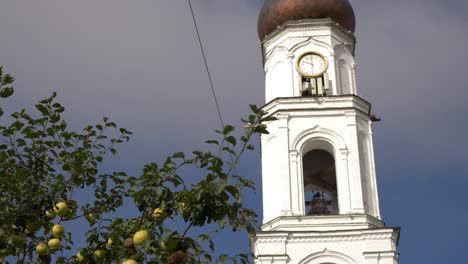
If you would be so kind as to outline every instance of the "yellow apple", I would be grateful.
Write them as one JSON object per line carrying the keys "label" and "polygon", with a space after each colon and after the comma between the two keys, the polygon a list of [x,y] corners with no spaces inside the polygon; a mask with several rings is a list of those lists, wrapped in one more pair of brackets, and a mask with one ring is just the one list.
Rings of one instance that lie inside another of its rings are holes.
{"label": "yellow apple", "polygon": [[167,216],[167,215],[164,210],[160,208],[156,208],[153,213],[153,219],[156,220],[164,220]]}
{"label": "yellow apple", "polygon": [[68,210],[69,209],[67,204],[66,203],[62,201],[57,203],[54,208],[55,213],[59,215],[60,216],[65,216],[67,214]]}
{"label": "yellow apple", "polygon": [[133,243],[137,246],[143,244],[149,237],[149,233],[145,230],[141,230],[137,232],[136,232],[133,237]]}
{"label": "yellow apple", "polygon": [[101,249],[98,249],[94,251],[94,254],[96,258],[100,259],[105,257],[105,251]]}
{"label": "yellow apple", "polygon": [[86,258],[83,252],[81,251],[79,251],[76,255],[76,261],[79,262],[84,262]]}
{"label": "yellow apple", "polygon": [[62,238],[64,236],[65,232],[65,231],[64,227],[58,224],[55,224],[52,229],[52,235],[56,238]]}
{"label": "yellow apple", "polygon": [[50,220],[55,219],[56,215],[55,211],[51,210],[47,210],[45,214],[47,218],[48,219]]}
{"label": "yellow apple", "polygon": [[110,237],[107,242],[107,247],[112,247],[113,243],[113,241]]}
{"label": "yellow apple", "polygon": [[183,202],[179,204],[179,212],[182,213],[185,211],[186,207],[185,202],[184,204]]}
{"label": "yellow apple", "polygon": [[53,238],[48,241],[48,246],[52,251],[56,251],[61,249],[62,247],[61,240],[57,238]]}
{"label": "yellow apple", "polygon": [[39,256],[45,256],[49,254],[49,248],[47,244],[45,243],[39,243],[36,247],[36,252],[37,252]]}
{"label": "yellow apple", "polygon": [[131,259],[127,259],[123,261],[122,264],[137,264],[137,262],[135,260]]}

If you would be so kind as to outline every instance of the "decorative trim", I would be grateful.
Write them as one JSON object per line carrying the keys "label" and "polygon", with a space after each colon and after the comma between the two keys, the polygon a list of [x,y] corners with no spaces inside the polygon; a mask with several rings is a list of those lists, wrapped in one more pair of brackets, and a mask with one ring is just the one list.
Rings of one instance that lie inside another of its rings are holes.
{"label": "decorative trim", "polygon": [[353,33],[342,26],[340,24],[329,18],[325,18],[323,19],[306,19],[286,22],[264,38],[261,44],[265,44],[274,41],[285,29],[300,30],[308,30],[306,29],[325,27],[337,29],[341,33],[348,38],[355,41],[355,37]]}
{"label": "decorative trim", "polygon": [[376,240],[395,239],[394,231],[390,233],[364,234],[337,235],[329,234],[313,234],[317,236],[311,236],[303,237],[291,235],[282,235],[263,237],[256,237],[256,243],[310,243],[314,243],[321,242],[319,243],[330,242],[348,242],[368,240]]}
{"label": "decorative trim", "polygon": [[[332,145],[336,150],[348,149],[343,139],[334,131],[329,129],[323,128],[317,125],[310,129],[304,131],[297,136],[293,141],[290,149],[299,151],[299,153],[302,153],[302,148],[306,142],[308,142],[311,140],[319,140],[321,139],[326,141]],[[337,153],[330,153],[334,155]]]}
{"label": "decorative trim", "polygon": [[344,254],[337,252],[333,251],[329,251],[329,250],[325,248],[325,250],[321,252],[315,253],[308,256],[299,262],[298,264],[304,264],[327,263],[331,262],[339,264],[357,264],[357,262],[355,261],[350,257]]}

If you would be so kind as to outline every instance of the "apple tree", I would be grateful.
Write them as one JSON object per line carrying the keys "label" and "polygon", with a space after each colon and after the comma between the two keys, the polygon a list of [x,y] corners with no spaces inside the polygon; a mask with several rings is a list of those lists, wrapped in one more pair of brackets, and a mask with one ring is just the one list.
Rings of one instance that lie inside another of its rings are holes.
{"label": "apple tree", "polygon": [[[85,126],[81,131],[73,131],[63,118],[64,106],[56,101],[56,93],[36,104],[34,114],[23,110],[1,117],[0,128],[0,262],[21,263],[198,263],[248,263],[250,254],[243,252],[234,256],[229,256],[216,251],[212,234],[227,229],[234,231],[246,230],[250,236],[255,233],[256,213],[243,205],[242,195],[245,191],[254,189],[253,182],[235,173],[235,169],[245,151],[252,150],[251,138],[256,134],[267,133],[262,122],[273,119],[252,105],[252,113],[245,121],[245,134],[236,137],[235,128],[229,125],[216,132],[218,139],[208,140],[210,151],[195,150],[189,153],[178,152],[170,156],[161,164],[153,163],[144,165],[141,175],[129,176],[124,172],[102,173],[104,161],[116,154],[119,145],[129,140],[132,133],[105,117],[99,124]],[[14,78],[0,71],[0,97],[5,98],[13,94],[12,85]],[[85,236],[77,235],[72,229],[75,221],[87,221],[89,227]],[[116,217],[123,208],[128,209],[124,202],[133,205],[137,214],[126,218]],[[87,199],[82,199],[83,192],[87,194]],[[196,175],[188,180],[188,175]]]}

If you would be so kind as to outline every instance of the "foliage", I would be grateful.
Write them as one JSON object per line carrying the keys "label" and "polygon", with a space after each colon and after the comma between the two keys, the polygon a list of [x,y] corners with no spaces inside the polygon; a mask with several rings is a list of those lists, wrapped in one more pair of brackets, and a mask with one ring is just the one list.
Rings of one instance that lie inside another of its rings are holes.
{"label": "foliage", "polygon": [[[242,196],[243,190],[254,189],[254,182],[233,173],[244,151],[254,149],[250,142],[255,134],[268,133],[262,123],[273,119],[252,105],[253,114],[246,119],[245,134],[239,138],[234,135],[234,126],[226,126],[217,132],[221,140],[207,140],[208,144],[216,146],[217,152],[195,150],[190,153],[176,153],[170,156],[161,164],[152,163],[144,166],[142,174],[138,177],[128,177],[125,172],[103,173],[99,172],[105,157],[117,153],[116,147],[130,138],[131,132],[104,118],[100,124],[87,126],[80,132],[70,130],[62,116],[65,109],[60,103],[55,102],[56,93],[34,105],[40,115],[36,118],[23,110],[11,114],[12,124],[0,126],[0,258],[18,263],[38,262],[43,263],[119,263],[124,260],[140,263],[199,263],[222,262],[247,263],[249,254],[233,256],[221,255],[214,257],[215,244],[212,238],[213,233],[228,228],[234,231],[245,230],[251,235],[255,232],[256,213],[243,205]],[[76,253],[76,235],[65,227],[65,232],[53,225],[69,227],[84,218],[89,222],[89,229],[86,234],[86,246]],[[109,213],[121,211],[124,201],[131,201],[140,213],[132,218],[118,218]],[[14,79],[9,75],[3,75],[0,68],[1,91],[0,96],[6,98],[13,93],[12,83]],[[188,183],[182,172],[196,170],[202,174],[194,183]],[[85,201],[76,194],[88,193],[90,201]],[[206,232],[207,226],[212,227],[213,231]]]}

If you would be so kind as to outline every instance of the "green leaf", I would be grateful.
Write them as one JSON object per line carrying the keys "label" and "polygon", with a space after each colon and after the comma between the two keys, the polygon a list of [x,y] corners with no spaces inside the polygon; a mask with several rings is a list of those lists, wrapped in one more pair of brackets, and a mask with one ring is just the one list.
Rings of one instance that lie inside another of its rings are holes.
{"label": "green leaf", "polygon": [[172,155],[174,156],[171,156],[175,159],[180,158],[178,159],[183,159],[185,158],[185,154],[182,152],[178,152]]}
{"label": "green leaf", "polygon": [[110,148],[111,153],[115,156],[116,154],[117,156],[117,150],[114,148]]}
{"label": "green leaf", "polygon": [[237,142],[236,138],[232,136],[228,136],[230,137],[225,138],[225,140],[234,146],[236,146]]}
{"label": "green leaf", "polygon": [[14,89],[11,87],[5,87],[0,90],[0,96],[1,98],[5,98],[9,97],[14,93]]}
{"label": "green leaf", "polygon": [[50,122],[53,123],[57,123],[60,119],[60,115],[57,113],[53,113],[50,117]]}
{"label": "green leaf", "polygon": [[36,109],[40,111],[43,115],[47,115],[49,114],[49,110],[45,106],[41,104],[38,104],[34,107],[36,107]]}
{"label": "green leaf", "polygon": [[9,74],[5,74],[5,76],[3,76],[2,83],[2,85],[7,85],[13,83],[15,79]]}
{"label": "green leaf", "polygon": [[226,135],[232,132],[232,130],[233,132],[235,128],[234,127],[230,125],[226,125],[223,130],[222,133],[222,134]]}
{"label": "green leaf", "polygon": [[252,104],[250,105],[249,106],[253,113],[257,114],[259,110],[258,109],[256,105]]}
{"label": "green leaf", "polygon": [[220,143],[216,140],[209,140],[205,141],[205,143],[210,144],[220,145],[218,144]]}

